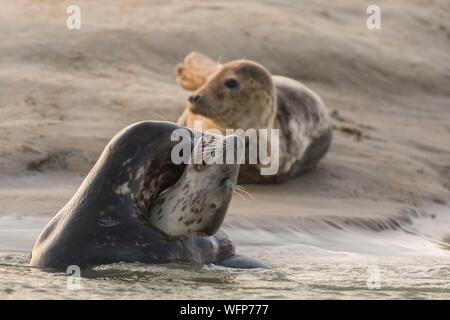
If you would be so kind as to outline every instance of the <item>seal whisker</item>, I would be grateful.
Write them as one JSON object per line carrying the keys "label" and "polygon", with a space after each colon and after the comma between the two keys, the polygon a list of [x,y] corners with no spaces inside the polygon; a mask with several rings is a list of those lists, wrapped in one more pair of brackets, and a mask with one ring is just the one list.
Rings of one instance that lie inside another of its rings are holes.
{"label": "seal whisker", "polygon": [[161,119],[168,122],[170,120],[168,120],[163,116],[160,114],[153,112],[150,113],[154,115],[155,115]]}
{"label": "seal whisker", "polygon": [[236,189],[236,188],[232,191],[240,195],[242,199],[247,200],[247,194],[246,196],[243,192],[242,194],[242,189]]}
{"label": "seal whisker", "polygon": [[236,191],[240,194],[247,200],[254,200],[254,197],[250,194],[249,193],[244,191],[241,189],[237,189]]}
{"label": "seal whisker", "polygon": [[238,195],[239,196],[244,200],[248,200],[240,193],[239,194],[239,190],[235,189],[234,188],[233,193]]}
{"label": "seal whisker", "polygon": [[223,150],[218,150],[220,151],[216,152],[217,150],[213,148],[214,149],[205,150],[205,152],[203,152],[203,154],[208,153],[206,154],[211,154],[213,153],[218,155],[222,155],[223,154]]}
{"label": "seal whisker", "polygon": [[215,148],[209,147],[211,148],[207,148],[203,149],[203,153],[214,151],[218,150]]}
{"label": "seal whisker", "polygon": [[239,192],[241,192],[246,195],[252,200],[256,199],[255,198],[252,194],[245,190],[239,189]]}
{"label": "seal whisker", "polygon": [[250,199],[255,200],[255,197],[242,186],[238,185],[236,185],[235,187],[235,191],[236,190],[249,197]]}
{"label": "seal whisker", "polygon": [[167,188],[162,191],[158,194],[158,198],[160,196],[162,196],[168,192],[169,192],[171,188],[169,188],[171,187]]}

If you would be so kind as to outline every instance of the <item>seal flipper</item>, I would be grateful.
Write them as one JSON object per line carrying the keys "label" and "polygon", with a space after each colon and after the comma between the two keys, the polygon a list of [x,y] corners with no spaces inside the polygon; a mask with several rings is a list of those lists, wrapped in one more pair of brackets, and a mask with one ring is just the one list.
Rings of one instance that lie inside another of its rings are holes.
{"label": "seal flipper", "polygon": [[263,268],[267,269],[268,267],[262,263],[254,259],[237,254],[235,254],[227,258],[216,263],[218,265],[230,268],[249,269],[259,268]]}

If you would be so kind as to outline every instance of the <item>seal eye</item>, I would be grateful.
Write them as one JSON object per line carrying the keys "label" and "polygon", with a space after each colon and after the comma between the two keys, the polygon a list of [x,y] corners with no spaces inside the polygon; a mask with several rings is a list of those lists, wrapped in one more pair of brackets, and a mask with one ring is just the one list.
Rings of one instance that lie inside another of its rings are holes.
{"label": "seal eye", "polygon": [[225,81],[225,86],[229,89],[235,89],[239,87],[239,84],[237,80],[233,79],[229,79]]}

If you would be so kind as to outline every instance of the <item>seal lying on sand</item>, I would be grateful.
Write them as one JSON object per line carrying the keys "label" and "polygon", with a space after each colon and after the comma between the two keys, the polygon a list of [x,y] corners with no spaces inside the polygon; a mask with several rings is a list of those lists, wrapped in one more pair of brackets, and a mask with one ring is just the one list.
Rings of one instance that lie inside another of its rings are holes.
{"label": "seal lying on sand", "polygon": [[235,60],[223,65],[216,63],[207,57],[197,53],[191,53],[186,58],[184,64],[179,64],[176,69],[177,75],[177,81],[183,88],[197,91],[188,98],[190,103],[178,121],[182,125],[193,127],[194,121],[203,120],[203,130],[214,128],[223,131],[227,129],[279,129],[279,170],[277,174],[266,176],[260,174],[261,164],[251,165],[241,165],[239,182],[279,182],[295,176],[314,167],[322,159],[329,149],[332,138],[332,123],[328,112],[319,96],[302,84],[292,79],[280,76],[272,76],[268,70],[261,65],[247,60]]}
{"label": "seal lying on sand", "polygon": [[[262,267],[260,263],[234,254],[234,246],[223,231],[218,230],[223,220],[229,204],[239,169],[239,164],[173,164],[170,152],[177,142],[171,141],[171,134],[181,127],[173,123],[144,121],[130,126],[122,130],[109,142],[101,156],[76,193],[44,229],[37,240],[32,251],[30,265],[43,268],[64,269],[71,265],[77,265],[81,268],[123,261],[128,262],[159,263],[182,261],[200,263],[220,263],[232,267]],[[203,135],[184,128],[195,138],[189,140],[189,144]],[[235,137],[222,138],[225,144],[232,139],[237,139],[243,145],[242,139]],[[177,219],[169,218],[173,214]],[[166,211],[164,206],[170,206]]]}

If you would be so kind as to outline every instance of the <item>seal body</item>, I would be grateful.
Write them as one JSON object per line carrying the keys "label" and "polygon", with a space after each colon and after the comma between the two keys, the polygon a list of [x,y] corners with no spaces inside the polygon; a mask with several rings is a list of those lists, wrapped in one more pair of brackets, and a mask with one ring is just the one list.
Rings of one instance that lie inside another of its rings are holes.
{"label": "seal body", "polygon": [[[184,174],[189,165],[183,164],[174,164],[171,160],[171,151],[175,143],[170,138],[173,131],[181,127],[173,123],[146,121],[129,126],[117,134],[106,147],[99,159],[74,196],[56,215],[44,229],[37,240],[31,254],[30,265],[43,268],[64,269],[71,265],[77,265],[81,268],[123,261],[128,262],[159,263],[178,261],[201,263],[212,263],[222,261],[234,255],[234,246],[225,233],[218,230],[227,210],[231,196],[232,188],[238,173],[239,165],[223,165],[211,166],[207,187],[212,190],[217,189],[223,195],[220,202],[216,198],[215,207],[206,208],[198,214],[195,222],[197,227],[196,232],[188,232],[189,226],[175,228],[177,237],[170,237],[150,222],[149,215],[153,206],[169,189],[176,190],[178,186],[186,185],[184,178],[196,176]],[[201,218],[207,223],[197,221]],[[174,230],[167,228],[169,233]]]}
{"label": "seal body", "polygon": [[[196,91],[189,99],[189,104],[178,123],[191,127],[194,121],[203,119],[205,124],[204,131],[213,128],[218,129],[224,132],[226,128],[235,129],[279,129],[279,143],[276,147],[279,155],[279,171],[273,175],[261,175],[260,170],[261,164],[252,165],[246,164],[241,165],[239,182],[262,183],[268,183],[280,182],[313,168],[326,154],[331,144],[332,136],[332,122],[326,107],[318,95],[304,85],[297,81],[286,77],[271,75],[269,71],[261,65],[249,60],[236,60],[223,65],[216,64],[213,69],[211,60],[203,69],[196,66],[206,59],[204,55],[199,60],[197,54],[193,53],[186,58],[185,64],[177,67],[178,83],[187,89],[196,87]],[[209,72],[213,72],[208,76],[196,76],[194,81],[192,74]],[[199,79],[207,79],[198,88]],[[196,64],[189,63],[195,59]]]}

